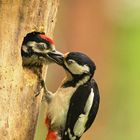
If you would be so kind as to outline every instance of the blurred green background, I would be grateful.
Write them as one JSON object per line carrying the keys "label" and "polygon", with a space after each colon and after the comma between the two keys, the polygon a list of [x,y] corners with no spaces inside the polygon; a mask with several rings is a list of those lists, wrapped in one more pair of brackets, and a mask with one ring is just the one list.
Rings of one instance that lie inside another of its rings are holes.
{"label": "blurred green background", "polygon": [[[140,56],[140,0],[117,0],[119,1],[111,0],[61,0],[58,14],[58,18],[55,31],[54,37],[56,44],[57,49],[64,53],[70,51],[80,51],[85,53],[91,57],[95,62],[97,66],[97,69],[94,77],[98,83],[100,89],[101,101],[100,108],[96,119],[94,123],[91,128],[84,135],[81,140],[140,140],[140,100]],[[47,85],[49,89],[54,92],[58,87],[61,81],[64,77],[64,71],[60,67],[55,65],[51,65],[48,70]],[[39,118],[39,123],[37,129],[35,140],[45,140],[46,130],[44,123],[45,113],[45,106],[46,105],[42,104],[41,111]]]}

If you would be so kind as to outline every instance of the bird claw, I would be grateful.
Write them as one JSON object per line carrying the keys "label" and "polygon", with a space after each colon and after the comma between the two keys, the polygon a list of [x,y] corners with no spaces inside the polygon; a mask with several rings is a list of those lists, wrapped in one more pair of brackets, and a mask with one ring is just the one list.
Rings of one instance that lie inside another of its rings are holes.
{"label": "bird claw", "polygon": [[45,84],[44,80],[39,80],[37,87],[37,91],[35,91],[35,97],[37,97],[40,93],[42,88],[44,88],[45,91]]}

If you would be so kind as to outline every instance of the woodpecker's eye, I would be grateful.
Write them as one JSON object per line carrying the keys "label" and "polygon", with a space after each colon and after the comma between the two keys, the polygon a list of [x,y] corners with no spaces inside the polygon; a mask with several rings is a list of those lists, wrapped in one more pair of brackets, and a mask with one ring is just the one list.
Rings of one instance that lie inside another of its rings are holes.
{"label": "woodpecker's eye", "polygon": [[75,61],[71,59],[69,59],[68,61],[67,59],[67,64],[69,64],[69,65],[73,63]]}
{"label": "woodpecker's eye", "polygon": [[47,45],[43,43],[38,43],[37,46],[40,50],[44,50],[47,49]]}

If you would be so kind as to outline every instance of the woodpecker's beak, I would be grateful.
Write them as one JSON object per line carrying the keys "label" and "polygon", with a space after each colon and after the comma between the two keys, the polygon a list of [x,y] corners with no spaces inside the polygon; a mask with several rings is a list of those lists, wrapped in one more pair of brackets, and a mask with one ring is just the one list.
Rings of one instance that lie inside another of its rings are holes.
{"label": "woodpecker's beak", "polygon": [[63,61],[64,55],[61,53],[57,51],[52,51],[54,52],[50,52],[47,54],[50,59],[56,63],[60,65],[63,65]]}

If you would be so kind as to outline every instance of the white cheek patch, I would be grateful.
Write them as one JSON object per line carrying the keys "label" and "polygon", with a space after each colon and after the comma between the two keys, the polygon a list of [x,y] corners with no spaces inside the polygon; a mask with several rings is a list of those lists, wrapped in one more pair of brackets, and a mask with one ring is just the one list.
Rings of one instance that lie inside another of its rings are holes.
{"label": "white cheek patch", "polygon": [[24,52],[28,52],[27,46],[26,45],[22,45],[22,49]]}
{"label": "white cheek patch", "polygon": [[67,68],[71,71],[71,73],[75,74],[79,74],[88,73],[89,71],[89,67],[86,65],[82,66],[77,63],[75,61],[69,65],[66,63],[65,64]]}
{"label": "white cheek patch", "polygon": [[29,41],[27,44],[27,46],[32,47],[34,47],[38,44],[34,41]]}
{"label": "white cheek patch", "polygon": [[85,126],[87,122],[89,113],[91,109],[94,99],[94,93],[92,88],[91,91],[91,92],[87,100],[84,110],[85,114],[80,114],[78,119],[75,124],[73,132],[74,132],[74,135],[79,137],[82,136],[82,135],[84,132],[86,128],[85,127]]}

